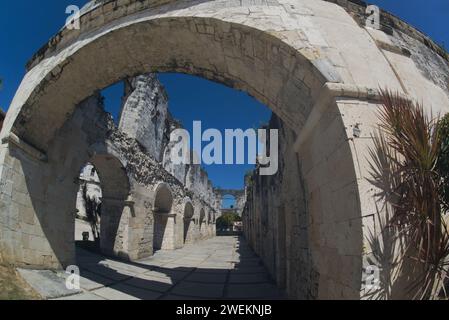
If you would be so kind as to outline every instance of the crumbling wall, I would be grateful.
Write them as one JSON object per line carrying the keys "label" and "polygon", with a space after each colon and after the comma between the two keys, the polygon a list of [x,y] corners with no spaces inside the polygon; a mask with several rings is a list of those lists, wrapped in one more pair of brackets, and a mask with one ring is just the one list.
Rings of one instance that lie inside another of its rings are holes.
{"label": "crumbling wall", "polygon": [[173,148],[176,148],[177,142],[169,141],[165,148],[165,150],[163,154],[163,157],[162,164],[165,170],[173,175],[179,181],[184,184],[185,182],[187,171],[187,165],[183,163],[174,163],[172,160],[172,152]]}
{"label": "crumbling wall", "polygon": [[449,96],[449,64],[447,59],[449,56],[444,57],[428,47],[430,45],[428,41],[420,41],[401,31],[394,29],[392,33],[389,37],[396,46],[406,49],[409,53],[411,58],[423,76],[440,88]]}
{"label": "crumbling wall", "polygon": [[[146,209],[145,215],[133,222],[134,226],[138,226],[141,231],[135,232],[134,239],[130,242],[138,242],[139,252],[147,250],[153,238],[151,224],[154,224],[154,213],[150,204],[154,203],[154,187],[163,182],[169,186],[174,200],[171,213],[175,219],[168,219],[167,224],[174,233],[174,238],[170,240],[170,248],[178,248],[183,246],[183,225],[184,204],[186,197],[199,207],[212,211],[217,211],[208,200],[208,195],[203,184],[197,184],[185,190],[185,171],[178,171],[166,170],[170,165],[169,157],[165,158],[163,162],[153,156],[158,153],[150,151],[138,140],[130,137],[128,133],[116,128],[110,118],[108,124],[108,134],[107,139],[126,164],[125,170],[130,178],[136,185],[133,190],[135,203],[141,202]],[[165,126],[158,126],[160,133],[152,138],[161,140],[153,142],[153,146],[158,146],[159,150],[167,149],[169,133],[175,128],[179,127],[179,123],[174,120],[166,109]],[[204,238],[199,227],[193,227],[190,238],[194,241]],[[152,84],[151,88],[157,88],[152,92],[157,96],[163,95],[159,91],[164,89],[159,85]],[[195,172],[197,176],[192,179],[198,182],[198,177],[203,177],[208,175],[200,168]],[[158,82],[156,76],[143,78],[137,77],[137,79],[144,79],[147,87],[149,82]],[[129,109],[123,108],[122,117],[128,118],[127,113]],[[145,241],[140,241],[138,236],[143,236]],[[145,101],[141,101],[140,105],[146,105]],[[142,136],[150,136],[142,131]],[[206,229],[212,229],[212,225],[208,225]],[[206,231],[209,236],[213,235],[210,231]],[[157,128],[149,126],[147,130]],[[146,95],[142,95],[141,99],[145,99]],[[162,105],[167,108],[167,103]],[[209,188],[209,192],[214,193]]]}
{"label": "crumbling wall", "polygon": [[156,74],[146,74],[125,80],[125,95],[121,112],[118,131],[135,140],[143,147],[145,153],[161,164],[164,170],[174,177],[189,190],[194,194],[214,208],[214,198],[213,186],[209,179],[207,174],[200,166],[184,164],[175,164],[171,158],[171,153],[177,142],[170,141],[170,135],[172,131],[183,126],[170,114],[169,107],[168,96],[163,86],[160,82]]}
{"label": "crumbling wall", "polygon": [[165,134],[167,130],[168,110],[168,99],[165,91],[155,74],[146,74],[125,80],[125,95],[121,112],[119,126],[119,130],[125,133],[132,138],[135,138],[146,150],[148,154],[158,161],[162,161],[162,154],[164,150]]}
{"label": "crumbling wall", "polygon": [[[199,165],[175,164],[171,159],[171,152],[176,143],[170,141],[170,135],[172,131],[183,126],[169,113],[167,93],[155,74],[148,74],[126,80],[125,89],[125,96],[118,130],[114,129],[111,123],[111,133],[108,139],[119,151],[127,163],[127,171],[137,183],[148,188],[162,182],[167,183],[170,187],[175,201],[171,215],[164,224],[169,233],[174,232],[174,236],[164,248],[178,248],[184,246],[184,222],[192,224],[189,228],[189,243],[215,235],[214,221],[205,221],[205,224],[200,224],[200,210],[204,209],[216,216],[218,213],[213,186],[206,173]],[[196,208],[196,215],[189,221],[183,220],[185,198],[190,200]],[[142,227],[148,229],[148,225],[143,222]],[[153,216],[152,223],[156,226]],[[148,238],[143,246],[147,245]]]}
{"label": "crumbling wall", "polygon": [[[0,244],[2,258],[22,266],[45,268],[59,268],[76,263],[75,258],[75,223],[77,195],[79,188],[80,171],[90,160],[99,172],[102,190],[101,247],[105,253],[133,260],[147,257],[153,253],[154,214],[153,209],[155,193],[154,187],[162,182],[169,184],[173,197],[172,214],[177,225],[173,229],[173,246],[177,248],[184,246],[182,231],[183,227],[184,201],[187,197],[203,208],[214,210],[203,199],[205,193],[194,190],[185,191],[184,181],[180,181],[167,171],[140,142],[121,131],[115,126],[112,116],[105,111],[102,103],[103,99],[98,93],[79,104],[75,111],[68,119],[49,146],[45,159],[25,151],[13,144],[7,145],[0,151],[15,159],[1,170],[1,175],[7,175],[21,186],[20,200],[18,190],[17,196],[2,207],[2,218],[0,225],[2,236]],[[203,237],[199,225],[191,229],[193,242]],[[12,250],[10,244],[19,239],[24,239],[24,243]]]}

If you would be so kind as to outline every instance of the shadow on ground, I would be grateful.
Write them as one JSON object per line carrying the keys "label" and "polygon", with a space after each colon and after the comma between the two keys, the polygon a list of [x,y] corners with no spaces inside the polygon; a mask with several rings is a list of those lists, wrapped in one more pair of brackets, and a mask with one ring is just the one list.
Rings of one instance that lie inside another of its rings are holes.
{"label": "shadow on ground", "polygon": [[77,247],[77,261],[81,276],[80,284],[82,290],[69,292],[65,287],[65,274],[60,275],[60,286],[64,286],[60,292],[47,294],[47,298],[89,300],[101,299],[114,300],[140,299],[145,300],[208,300],[233,299],[260,299],[265,300],[284,299],[284,295],[277,287],[260,260],[250,248],[242,237],[234,236],[224,236],[207,240],[173,251],[159,251],[152,257],[135,262],[127,262],[105,257],[96,253]]}

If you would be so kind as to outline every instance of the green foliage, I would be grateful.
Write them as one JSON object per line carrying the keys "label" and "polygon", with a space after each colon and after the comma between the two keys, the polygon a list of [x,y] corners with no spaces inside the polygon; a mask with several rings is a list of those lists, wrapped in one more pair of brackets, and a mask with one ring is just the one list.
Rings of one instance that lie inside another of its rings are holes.
{"label": "green foliage", "polygon": [[389,203],[393,208],[391,216],[386,224],[384,232],[388,233],[389,229],[393,229],[392,238],[381,243],[401,243],[402,250],[398,254],[398,260],[393,263],[399,265],[406,261],[409,265],[413,260],[413,277],[409,277],[410,291],[415,299],[433,298],[433,290],[446,280],[447,258],[449,254],[449,234],[444,216],[446,212],[443,199],[447,199],[449,193],[445,182],[449,174],[448,123],[447,116],[440,122],[434,121],[424,110],[424,106],[387,91],[381,91],[383,105],[379,111],[380,129],[378,134],[373,136],[374,147],[369,150],[371,161],[371,182],[379,191],[376,196],[385,203]]}
{"label": "green foliage", "polygon": [[444,207],[445,211],[449,211],[449,114],[446,114],[438,123],[438,134],[440,145],[436,170],[439,174],[441,178],[440,189],[440,195],[442,206]]}
{"label": "green foliage", "polygon": [[229,213],[225,213],[220,217],[217,220],[217,228],[220,229],[224,229],[229,228],[233,226],[234,222],[242,221],[241,217],[238,214],[230,212]]}

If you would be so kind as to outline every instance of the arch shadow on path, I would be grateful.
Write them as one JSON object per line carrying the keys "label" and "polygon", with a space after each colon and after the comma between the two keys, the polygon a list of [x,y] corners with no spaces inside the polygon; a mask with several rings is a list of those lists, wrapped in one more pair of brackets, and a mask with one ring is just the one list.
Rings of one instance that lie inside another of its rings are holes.
{"label": "arch shadow on path", "polygon": [[81,287],[83,292],[68,296],[61,299],[79,299],[84,300],[97,299],[120,300],[134,299],[151,300],[194,300],[251,299],[274,300],[286,298],[284,294],[278,289],[260,260],[250,248],[242,237],[232,236],[212,238],[174,251],[160,251],[152,257],[136,262],[121,261],[96,254],[77,247],[77,259],[81,274]]}

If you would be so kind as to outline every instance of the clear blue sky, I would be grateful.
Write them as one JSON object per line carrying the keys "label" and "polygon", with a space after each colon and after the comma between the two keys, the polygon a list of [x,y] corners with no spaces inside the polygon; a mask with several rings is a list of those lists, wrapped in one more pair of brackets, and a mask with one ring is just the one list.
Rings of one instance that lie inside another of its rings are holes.
{"label": "clear blue sky", "polygon": [[[65,9],[68,5],[74,4],[80,6],[84,4],[86,0],[24,0],[8,1],[2,0],[0,4],[0,42],[2,46],[0,52],[0,76],[4,82],[0,95],[0,106],[7,109],[24,74],[24,67],[26,62],[64,23],[66,18]],[[244,94],[216,84],[197,78],[181,75],[166,74],[161,75],[161,79],[167,90],[170,98],[170,109],[174,116],[182,121],[189,130],[193,120],[202,120],[205,127],[211,127],[220,129],[229,128],[241,128],[245,129],[257,126],[262,122],[266,122],[270,116],[269,110]],[[371,0],[370,3],[376,4],[405,20],[427,34],[437,42],[443,43],[449,48],[449,0],[409,0],[405,1],[395,0]],[[251,167],[247,166],[211,166],[206,168],[215,185],[225,188],[239,188],[243,186],[243,174]],[[120,99],[121,90],[117,86],[105,91],[107,108],[116,115]]]}

